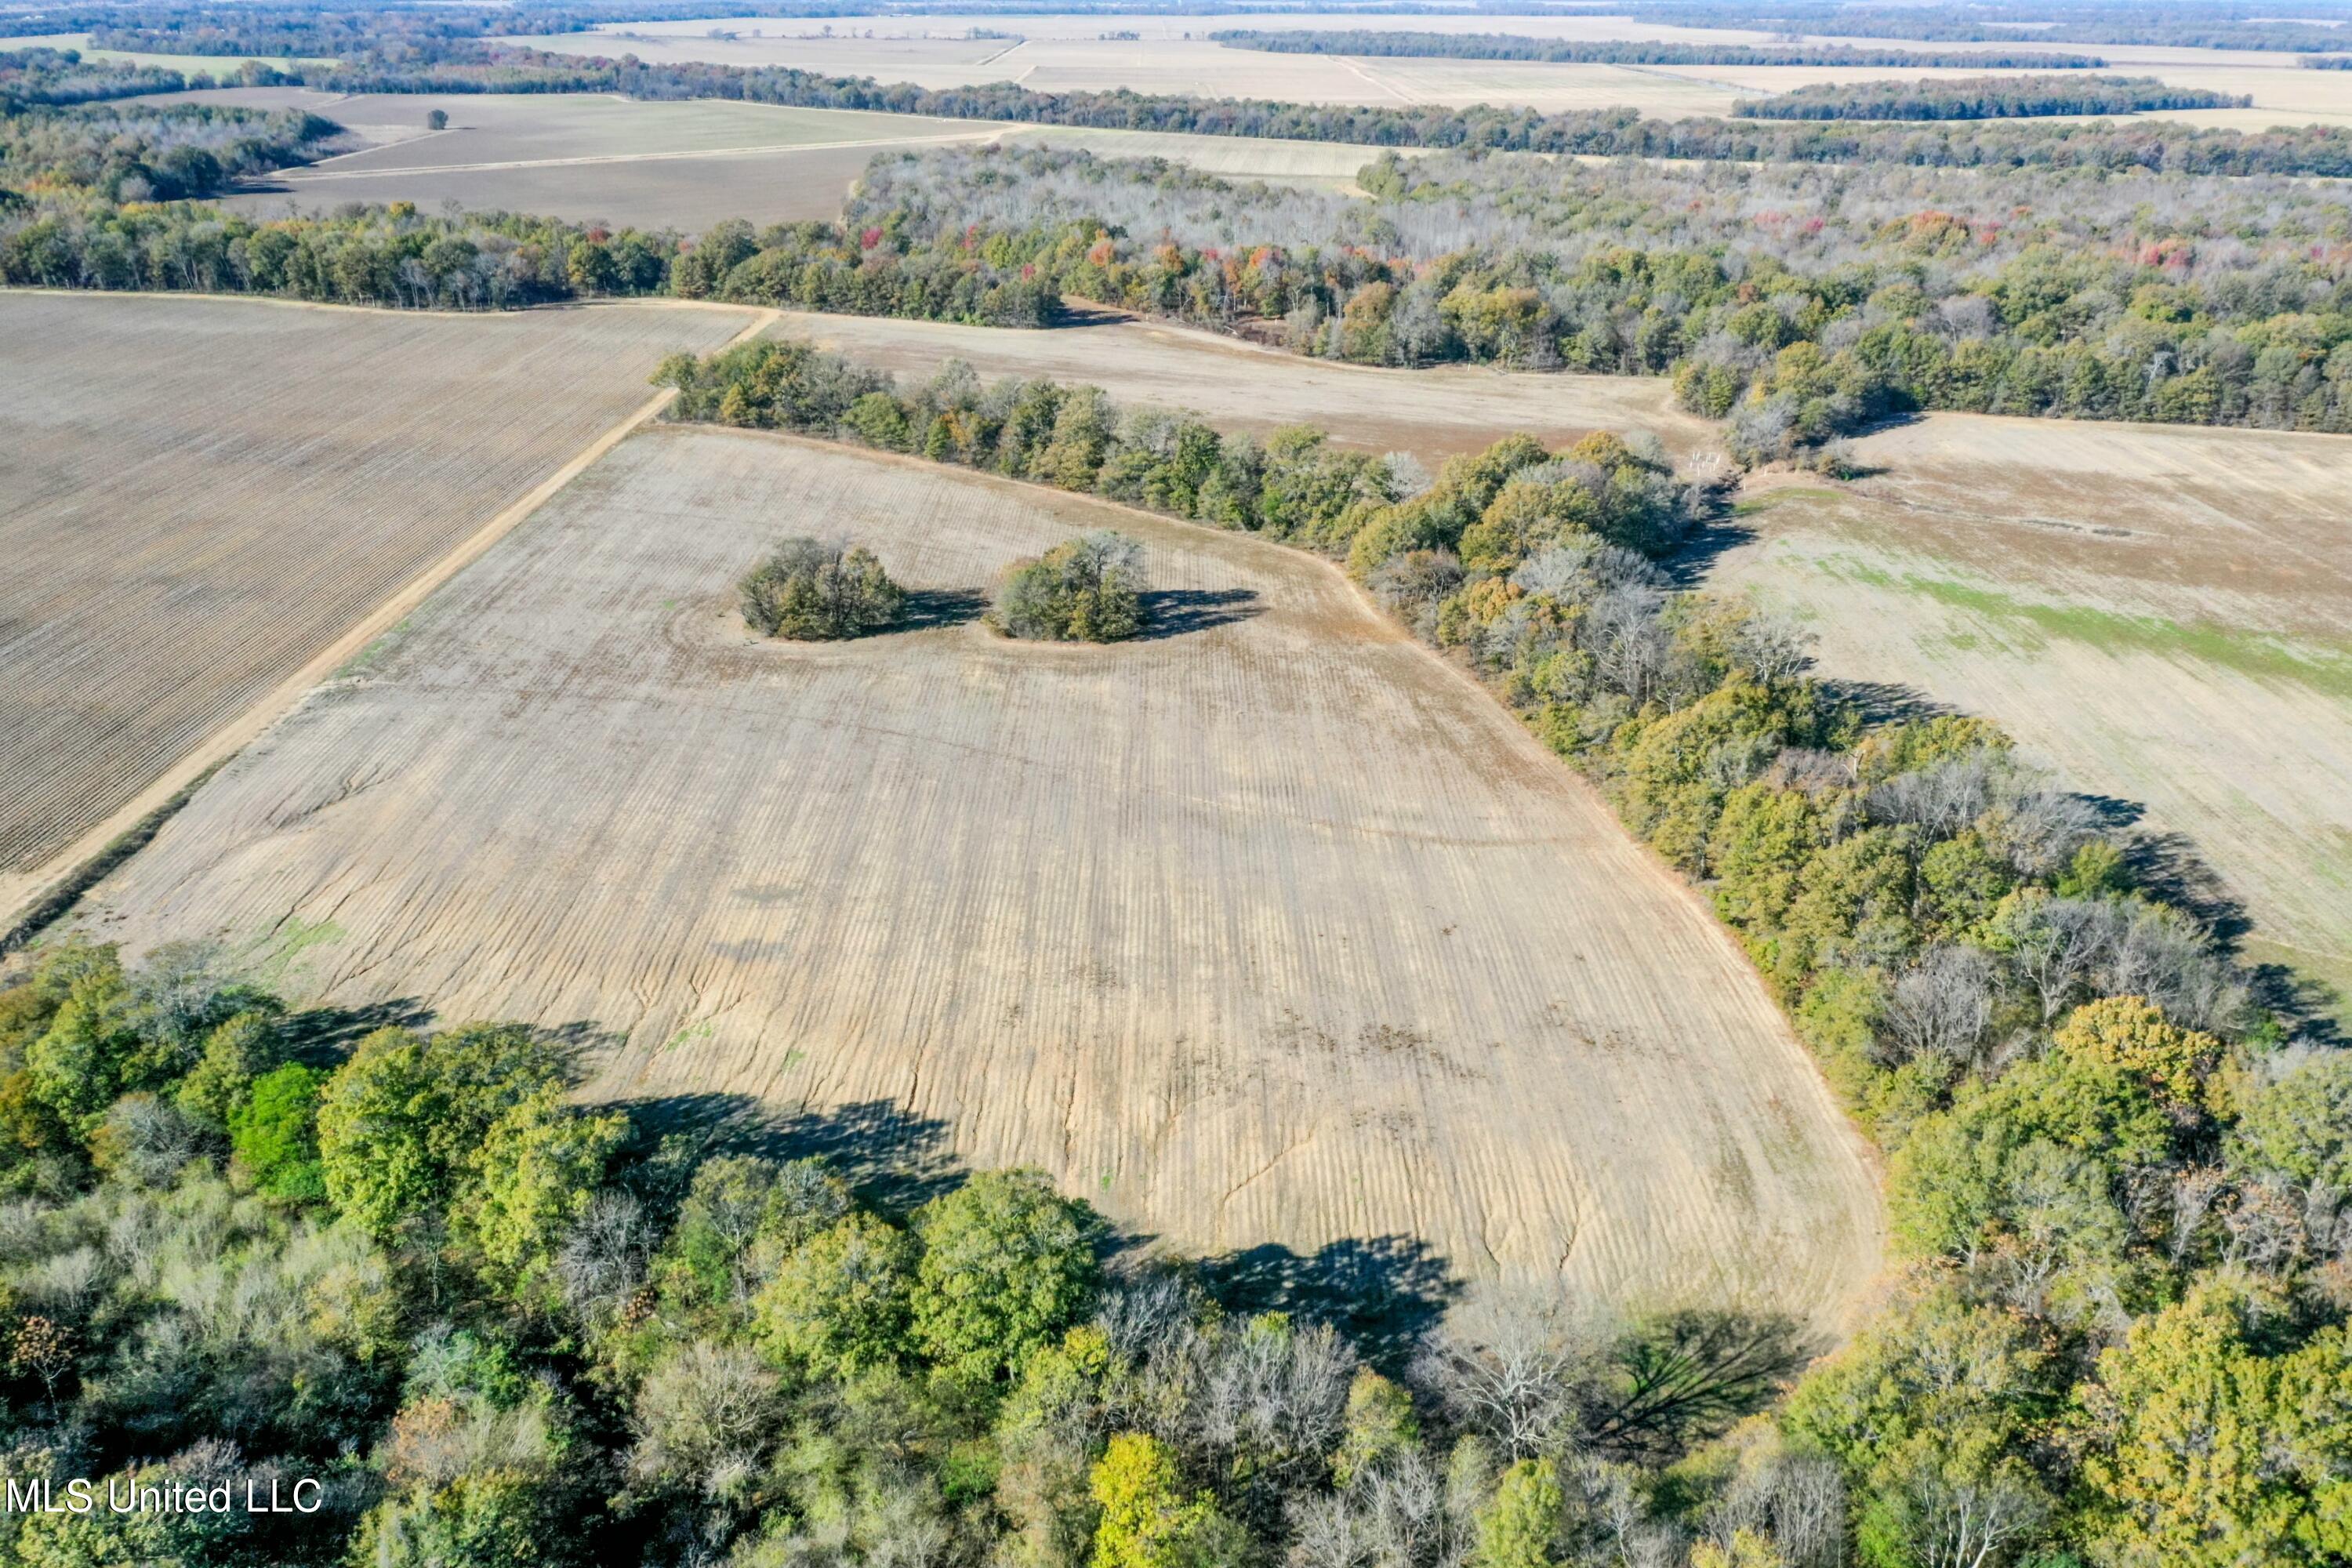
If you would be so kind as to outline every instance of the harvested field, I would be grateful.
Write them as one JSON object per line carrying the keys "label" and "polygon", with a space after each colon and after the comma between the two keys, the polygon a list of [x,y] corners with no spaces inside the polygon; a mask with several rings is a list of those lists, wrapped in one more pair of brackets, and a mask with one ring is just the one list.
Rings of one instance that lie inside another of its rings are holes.
{"label": "harvested field", "polygon": [[161,297],[0,295],[0,556],[23,566],[0,580],[0,917],[16,910],[77,847],[378,606],[648,402],[647,374],[665,351],[715,347],[756,317],[746,311],[632,305],[468,318]]}
{"label": "harvested field", "polygon": [[[476,210],[504,208],[570,218],[697,229],[730,216],[764,223],[834,217],[851,184],[875,155],[890,149],[989,140],[999,132],[992,122],[766,106],[716,100],[640,102],[606,95],[521,94],[323,98],[310,108],[350,127],[365,144],[361,150],[275,176],[226,204],[239,209],[274,214],[352,202],[410,201],[429,211],[450,200]],[[424,132],[425,114],[437,107],[451,117],[448,131]]]}
{"label": "harvested field", "polygon": [[1654,431],[1678,454],[1715,450],[1714,426],[1675,407],[1665,380],[1493,371],[1468,366],[1404,372],[1343,364],[1264,349],[1206,331],[1150,321],[1117,321],[1035,331],[786,312],[773,331],[803,337],[915,381],[926,380],[952,357],[967,360],[982,377],[1036,376],[1101,385],[1120,401],[1207,412],[1221,427],[1259,431],[1300,422],[1320,426],[1343,443],[1379,451],[1409,450],[1433,468],[1454,453],[1481,449],[1506,433],[1520,429],[1559,447],[1598,429]]}
{"label": "harvested field", "polygon": [[2352,441],[2343,437],[1936,415],[1856,443],[1862,459],[1883,472],[1835,491],[1813,485],[1769,493],[1749,514],[1754,535],[1714,568],[1718,585],[1746,584],[1801,616],[1820,636],[1826,672],[1867,682],[1892,682],[2000,721],[2081,789],[2146,805],[2144,826],[2180,837],[2251,921],[2249,950],[2352,992],[2352,571],[2340,499],[2352,482]]}
{"label": "harvested field", "polygon": [[[1029,1163],[1171,1246],[1208,1252],[1367,1242],[1466,1277],[1542,1279],[1624,1300],[1750,1302],[1836,1321],[1876,1268],[1880,1226],[1872,1166],[1760,985],[1700,901],[1622,835],[1600,802],[1469,680],[1388,624],[1331,566],[1272,544],[934,466],[755,433],[672,426],[629,438],[210,782],[148,848],[93,892],[79,918],[132,943],[217,931],[297,989],[359,1005],[428,997],[445,1016],[515,1016],[603,1038],[591,1095],[670,1099],[682,1114],[756,1099],[793,1128],[894,1135],[905,1162]],[[1008,560],[1108,522],[1145,543],[1157,635],[1110,648],[1004,643],[956,606]],[[730,584],[778,534],[829,532],[867,546],[926,600],[921,627],[836,646],[762,643],[746,635]]]}

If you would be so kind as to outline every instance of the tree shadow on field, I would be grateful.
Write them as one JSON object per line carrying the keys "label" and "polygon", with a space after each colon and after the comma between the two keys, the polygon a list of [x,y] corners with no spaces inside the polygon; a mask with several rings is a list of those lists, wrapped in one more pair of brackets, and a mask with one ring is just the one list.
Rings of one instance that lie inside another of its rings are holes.
{"label": "tree shadow on field", "polygon": [[1146,641],[1186,635],[1251,618],[1263,612],[1255,591],[1244,589],[1202,590],[1196,589],[1148,590],[1139,596],[1144,622],[1134,640]]}
{"label": "tree shadow on field", "polygon": [[341,1063],[363,1037],[382,1028],[424,1029],[435,1020],[433,1011],[415,997],[402,997],[360,1006],[316,1005],[289,1014],[278,1026],[278,1037],[289,1059],[328,1069]]}
{"label": "tree shadow on field", "polygon": [[977,591],[955,589],[908,590],[898,623],[890,629],[901,631],[915,631],[959,626],[978,619],[986,606],[983,595]]}
{"label": "tree shadow on field", "polygon": [[1337,1325],[1371,1363],[1399,1370],[1465,1288],[1443,1259],[1416,1237],[1394,1235],[1333,1241],[1307,1255],[1271,1242],[1203,1261],[1203,1284],[1230,1310],[1250,1312],[1280,1310]]}
{"label": "tree shadow on field", "polygon": [[1759,531],[1741,515],[1725,508],[1697,522],[1671,552],[1655,563],[1675,589],[1686,591],[1702,587],[1723,555],[1756,538]]}
{"label": "tree shadow on field", "polygon": [[773,1106],[747,1094],[705,1092],[616,1102],[608,1108],[625,1111],[646,1149],[664,1137],[681,1135],[698,1143],[698,1155],[750,1154],[776,1160],[821,1159],[864,1198],[886,1211],[902,1214],[958,1185],[971,1173],[947,1153],[948,1122],[914,1114],[892,1100],[877,1100],[823,1110]]}
{"label": "tree shadow on field", "polygon": [[1819,681],[1823,692],[1833,701],[1853,706],[1869,723],[1908,723],[1955,715],[1960,710],[1951,704],[1935,699],[1915,688],[1901,683],[1858,680],[1829,678]]}

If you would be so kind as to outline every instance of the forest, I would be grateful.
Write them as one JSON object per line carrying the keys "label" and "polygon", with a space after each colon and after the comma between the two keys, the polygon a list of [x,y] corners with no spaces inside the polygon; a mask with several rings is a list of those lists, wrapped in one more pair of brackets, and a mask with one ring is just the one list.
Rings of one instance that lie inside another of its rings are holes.
{"label": "forest", "polygon": [[1651,65],[1822,66],[1896,68],[2085,69],[2105,68],[2108,61],[2095,56],[2038,51],[1877,49],[1830,44],[1787,43],[1768,45],[1698,44],[1638,40],[1563,39],[1509,34],[1298,28],[1276,30],[1225,29],[1209,33],[1211,40],[1232,47],[1275,52],[1371,57],[1452,58],[1544,62]]}
{"label": "forest", "polygon": [[1791,120],[1932,121],[2007,119],[2054,115],[2127,114],[2148,110],[2250,108],[2252,97],[2168,86],[2157,78],[2081,77],[2062,79],[2032,76],[1810,84],[1769,98],[1738,100],[1732,111],[1739,117]]}

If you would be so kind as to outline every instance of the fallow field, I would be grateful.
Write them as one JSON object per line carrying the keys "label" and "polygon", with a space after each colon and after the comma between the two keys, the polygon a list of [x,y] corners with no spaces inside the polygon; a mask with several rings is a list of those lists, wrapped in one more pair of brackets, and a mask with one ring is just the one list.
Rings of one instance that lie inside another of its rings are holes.
{"label": "fallow field", "polygon": [[2352,483],[2352,440],[2333,437],[1934,415],[1855,443],[1874,476],[1832,490],[1811,484],[1768,492],[1749,508],[1750,539],[1717,562],[1715,584],[1748,587],[1801,617],[1818,634],[1826,671],[1869,683],[1891,683],[1999,721],[2080,788],[2146,807],[2145,827],[2179,837],[2250,920],[2251,955],[2290,965],[2352,994],[2352,566],[2347,561],[2342,499]]}
{"label": "fallow field", "polygon": [[647,404],[646,376],[664,352],[688,343],[713,348],[756,318],[751,311],[646,305],[460,317],[158,297],[0,293],[0,923],[136,811],[167,795],[202,760],[210,739],[334,647],[338,638]]}
{"label": "fallow field", "polygon": [[[669,1100],[681,1116],[761,1106],[793,1125],[894,1129],[923,1160],[1031,1163],[1168,1245],[1207,1253],[1380,1241],[1465,1277],[1549,1281],[1623,1300],[1746,1302],[1837,1322],[1877,1266],[1880,1220],[1870,1162],[1752,973],[1701,902],[1622,834],[1599,801],[1465,677],[1408,639],[1326,563],[1265,542],[961,471],[761,433],[658,426],[625,440],[210,781],[146,849],[93,890],[78,919],[131,945],[214,932],[301,993],[573,1026],[600,1047],[587,1094]],[[1143,640],[1106,647],[1006,643],[970,617],[968,596],[1010,559],[1109,523],[1145,544],[1155,624]],[[846,645],[765,644],[746,632],[730,584],[777,536],[800,531],[858,542],[922,596],[916,626]]]}
{"label": "fallow field", "polygon": [[1156,321],[1113,320],[1034,331],[784,312],[772,332],[801,337],[898,374],[910,384],[930,377],[951,357],[967,361],[983,378],[1039,376],[1103,387],[1122,402],[1207,412],[1220,426],[1259,432],[1299,422],[1319,426],[1345,446],[1411,452],[1433,469],[1445,457],[1483,448],[1507,431],[1523,430],[1559,447],[1598,429],[1654,432],[1678,455],[1715,451],[1715,426],[1676,408],[1664,379],[1504,372],[1475,367],[1437,367],[1410,371],[1359,366],[1286,353],[1204,331]]}

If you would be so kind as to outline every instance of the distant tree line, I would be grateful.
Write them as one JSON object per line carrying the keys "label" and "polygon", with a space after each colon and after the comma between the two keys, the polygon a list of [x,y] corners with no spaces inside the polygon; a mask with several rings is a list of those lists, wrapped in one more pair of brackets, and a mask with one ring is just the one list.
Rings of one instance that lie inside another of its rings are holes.
{"label": "distant tree line", "polygon": [[2171,87],[2154,78],[2024,76],[1809,84],[1772,97],[1738,100],[1731,112],[1739,117],[1790,120],[1929,121],[2007,119],[2054,115],[2126,114],[2144,111],[2252,107],[2252,96]]}
{"label": "distant tree line", "polygon": [[[217,194],[233,179],[299,163],[315,155],[318,144],[341,131],[331,122],[301,111],[260,112],[210,104],[146,105],[111,104],[77,108],[28,108],[0,114],[0,192],[43,191],[53,206],[82,212],[90,200],[102,204],[182,201]],[[0,216],[0,247],[13,242],[26,219]],[[28,213],[36,204],[24,200],[20,209]]]}
{"label": "distant tree line", "polygon": [[1544,37],[1513,34],[1302,28],[1274,30],[1225,29],[1209,33],[1211,40],[1232,47],[1276,52],[1349,56],[1507,59],[1541,62],[1670,66],[1704,65],[1848,67],[1893,68],[2062,69],[2102,68],[2109,63],[2100,57],[2038,51],[1858,49],[1849,45],[1791,43],[1756,45]]}
{"label": "distant tree line", "polygon": [[2352,14],[2339,0],[2298,6],[2294,17],[2281,17],[2274,6],[2222,0],[2186,8],[2158,0],[2103,0],[1913,5],[1849,5],[1810,0],[1753,7],[1715,0],[1637,1],[1627,7],[1645,22],[1677,26],[1942,42],[1979,41],[2296,51],[2352,50],[2352,34],[2341,26]]}
{"label": "distant tree line", "polygon": [[[1329,553],[1417,634],[1465,661],[1556,751],[1596,779],[1630,828],[1709,892],[1861,1122],[1891,1155],[1890,1204],[1901,1277],[1852,1345],[1811,1370],[1769,1424],[1743,1429],[1779,1464],[1829,1462],[1817,1507],[1783,1490],[1689,1552],[1693,1567],[1937,1563],[1962,1539],[1981,1563],[2308,1567],[2352,1553],[2337,1504],[2352,1479],[2352,1053],[2291,1039],[2207,927],[2144,878],[2138,847],[1977,718],[1872,721],[1808,674],[1804,639],[1740,602],[1676,589],[1658,565],[1713,501],[1641,446],[1601,434],[1557,453],[1521,435],[1448,462],[1433,480],[1296,427],[1255,444],[1185,414],[1115,407],[1097,389],[1029,380],[983,387],[961,366],[904,395],[870,371],[799,343],[668,363],[682,416],[835,436],[1117,499]],[[1559,1469],[1498,1489],[1528,1521],[1528,1565],[1680,1561],[1580,1544]],[[1293,1563],[1339,1568],[1363,1548],[1317,1539],[1293,1546]],[[772,392],[730,404],[730,391],[755,381]]]}
{"label": "distant tree line", "polygon": [[179,91],[187,82],[178,72],[148,67],[84,60],[79,51],[42,47],[0,52],[0,116],[13,115],[30,107],[55,107],[160,92]]}

